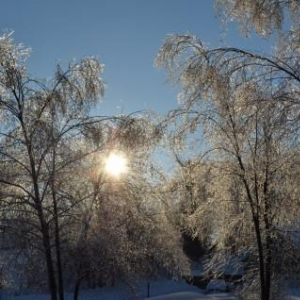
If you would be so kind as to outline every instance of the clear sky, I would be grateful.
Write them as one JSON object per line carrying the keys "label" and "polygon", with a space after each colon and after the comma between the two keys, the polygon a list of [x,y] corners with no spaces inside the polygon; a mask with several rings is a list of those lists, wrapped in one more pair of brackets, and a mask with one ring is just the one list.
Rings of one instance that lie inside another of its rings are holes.
{"label": "clear sky", "polygon": [[176,107],[176,92],[167,82],[163,71],[159,71],[153,67],[153,62],[157,53],[167,34],[191,32],[212,46],[219,46],[225,39],[228,45],[242,46],[247,49],[266,49],[265,42],[257,39],[247,40],[241,39],[235,25],[225,32],[222,23],[216,16],[212,0],[1,0],[1,7],[0,30],[15,30],[14,37],[16,41],[32,48],[31,57],[28,62],[30,73],[35,76],[49,78],[54,70],[55,63],[59,60],[64,64],[71,60],[91,55],[97,57],[106,67],[103,77],[107,85],[106,95],[100,113],[107,114],[129,113],[135,111],[146,109],[151,109],[164,114],[169,110]]}

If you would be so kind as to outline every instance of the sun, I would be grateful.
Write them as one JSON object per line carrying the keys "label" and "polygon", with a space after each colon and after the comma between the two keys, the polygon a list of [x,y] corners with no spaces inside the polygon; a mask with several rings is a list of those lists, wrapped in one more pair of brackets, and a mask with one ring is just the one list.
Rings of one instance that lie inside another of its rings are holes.
{"label": "sun", "polygon": [[124,155],[115,153],[111,153],[108,157],[105,162],[105,171],[111,175],[115,177],[119,177],[122,174],[127,172],[128,168],[127,164],[127,160]]}

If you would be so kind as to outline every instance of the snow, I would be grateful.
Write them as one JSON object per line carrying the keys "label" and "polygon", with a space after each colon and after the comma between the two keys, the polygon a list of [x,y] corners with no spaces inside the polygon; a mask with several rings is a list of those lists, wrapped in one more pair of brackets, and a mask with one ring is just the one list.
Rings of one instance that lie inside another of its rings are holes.
{"label": "snow", "polygon": [[300,288],[294,288],[290,290],[290,297],[289,295],[288,300],[300,300]]}
{"label": "snow", "polygon": [[[230,294],[221,292],[222,293],[209,293],[196,287],[189,285],[183,281],[176,282],[168,280],[162,280],[158,281],[150,281],[150,298],[147,298],[147,281],[140,281],[135,288],[131,288],[127,285],[121,284],[114,287],[106,287],[90,290],[85,290],[81,291],[79,299],[82,300],[96,300],[100,299],[113,300],[132,300],[136,299],[153,300],[237,300],[237,298]],[[41,294],[17,296],[10,295],[8,294],[1,294],[0,299],[3,300],[49,300],[50,298],[48,294]],[[295,288],[290,290],[288,300],[300,300],[300,288]],[[66,295],[66,300],[72,300],[74,295],[70,293]]]}
{"label": "snow", "polygon": [[[80,300],[96,300],[100,299],[113,300],[131,300],[135,299],[168,300],[172,299],[177,300],[185,299],[186,300],[235,300],[237,299],[224,293],[216,294],[206,294],[197,287],[189,285],[184,281],[175,282],[170,280],[161,280],[157,281],[149,281],[150,285],[150,298],[147,298],[147,287],[148,281],[140,281],[135,288],[131,288],[127,285],[121,284],[114,287],[106,287],[90,290],[82,290],[79,297]],[[1,300],[50,300],[49,294],[41,294],[29,295],[15,296],[7,294],[8,295],[1,295]],[[65,296],[65,300],[72,300],[74,294],[70,293]]]}
{"label": "snow", "polygon": [[227,290],[227,286],[224,280],[216,279],[215,280],[211,280],[208,284],[206,290],[208,292],[215,292],[213,291],[226,292]]}
{"label": "snow", "polygon": [[193,292],[177,292],[179,293],[174,293],[166,295],[155,297],[149,298],[152,300],[236,300],[236,298],[227,294],[222,293],[218,294],[212,294],[206,295],[200,292],[197,293]]}
{"label": "snow", "polygon": [[[161,280],[159,281],[151,281],[150,284],[150,295],[151,297],[163,295],[172,293],[185,291],[186,292],[199,292],[200,290],[199,288],[188,284],[184,281],[179,281],[175,282],[170,280]],[[147,296],[147,289],[143,289],[147,287],[147,282],[146,282],[144,283],[143,283],[141,288],[142,292],[142,296],[145,297]]]}

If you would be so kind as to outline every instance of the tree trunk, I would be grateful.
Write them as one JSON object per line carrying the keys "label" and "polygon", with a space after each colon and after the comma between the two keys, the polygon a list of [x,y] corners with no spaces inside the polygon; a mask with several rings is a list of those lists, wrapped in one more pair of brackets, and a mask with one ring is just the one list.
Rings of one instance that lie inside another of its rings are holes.
{"label": "tree trunk", "polygon": [[265,274],[265,261],[262,242],[260,226],[258,218],[254,216],[253,219],[255,230],[257,243],[259,259],[259,266],[260,282],[261,296],[261,300],[269,300],[269,294],[267,291],[266,281]]}
{"label": "tree trunk", "polygon": [[[266,247],[265,245],[266,251],[265,273],[266,289],[266,299],[269,300],[270,298],[271,284],[271,280],[272,248],[272,239],[270,230],[271,230],[270,214],[269,195],[269,182],[270,178],[269,173],[269,161],[266,166],[265,176],[264,189],[263,188],[264,196],[264,219],[266,235]],[[269,144],[270,140],[268,140],[267,146],[269,146]],[[266,150],[268,155],[269,152],[268,153],[269,148],[266,149]],[[269,157],[267,154],[267,158],[270,158]]]}
{"label": "tree trunk", "polygon": [[37,197],[36,202],[36,209],[38,213],[38,215],[41,227],[41,231],[43,240],[43,244],[45,252],[46,263],[47,267],[48,279],[48,283],[51,296],[51,300],[58,300],[57,295],[57,288],[55,274],[54,265],[52,256],[51,245],[51,241],[49,231],[49,227],[45,220],[45,219],[41,202],[39,199],[38,187],[36,183],[35,185],[36,193]]}
{"label": "tree trunk", "polygon": [[266,258],[266,268],[265,266],[266,272],[266,300],[268,300],[270,299],[271,285],[271,267],[272,261],[271,244],[271,239],[268,235],[267,237],[267,241],[266,250],[267,251]]}
{"label": "tree trunk", "polygon": [[[250,206],[251,209],[252,219],[254,225],[256,240],[258,250],[259,262],[259,272],[260,280],[261,300],[269,300],[269,297],[266,288],[265,267],[265,261],[263,245],[261,233],[260,223],[258,211],[255,211],[254,202],[251,195],[250,188],[245,178],[246,177],[243,177],[243,181],[246,191]],[[239,162],[242,170],[243,171],[245,170],[242,163],[241,158]],[[258,204],[258,200],[259,202],[258,196],[256,200]]]}
{"label": "tree trunk", "polygon": [[53,207],[54,227],[55,225],[54,231],[55,229],[54,235],[55,239],[56,261],[57,272],[58,280],[58,288],[59,298],[60,300],[64,300],[64,292],[63,271],[61,259],[61,247],[60,238],[59,225],[58,214],[56,188],[55,184],[56,166],[56,147],[57,145],[54,138],[53,121],[52,123],[51,134],[53,150],[52,155],[52,166],[51,185],[52,193]]}
{"label": "tree trunk", "polygon": [[47,249],[46,252],[46,257],[48,276],[48,282],[51,296],[51,300],[57,300],[57,289],[56,285],[55,276],[54,270],[52,257],[51,253],[51,249]]}
{"label": "tree trunk", "polygon": [[264,215],[265,228],[266,232],[266,243],[265,247],[266,251],[265,267],[265,271],[266,299],[268,300],[270,299],[271,283],[271,278],[272,258],[272,240],[270,231],[271,229],[268,213],[269,213],[268,203],[264,203],[267,210]]}
{"label": "tree trunk", "polygon": [[51,250],[51,246],[48,226],[45,222],[42,212],[39,209],[39,216],[41,225],[41,229],[43,238],[43,243],[45,251],[46,265],[47,265],[48,281],[49,289],[51,296],[51,300],[58,300],[57,295],[57,289],[55,276],[54,265]]}
{"label": "tree trunk", "polygon": [[81,278],[77,279],[74,290],[74,293],[73,300],[78,300],[80,287],[83,277],[79,277]]}
{"label": "tree trunk", "polygon": [[[260,288],[260,296],[261,300],[269,300],[269,298],[270,294],[267,286],[266,285],[266,279],[265,260],[263,244],[260,224],[259,213],[258,209],[256,210],[255,211],[254,203],[253,199],[251,195],[250,188],[244,176],[242,179],[245,187],[250,206],[251,209],[252,219],[254,226],[257,246],[259,259],[259,266]],[[239,156],[239,163],[242,171],[245,172],[245,169],[242,162],[241,158]],[[256,199],[256,203],[258,206],[258,203],[259,199],[257,195]]]}
{"label": "tree trunk", "polygon": [[57,210],[57,205],[56,201],[55,190],[53,196],[54,211],[55,231],[55,244],[57,264],[58,280],[58,286],[59,298],[60,300],[64,300],[64,290],[63,275],[63,271],[61,259],[61,250],[60,241],[59,228]]}
{"label": "tree trunk", "polygon": [[51,300],[57,300],[57,289],[55,275],[53,260],[51,250],[51,241],[49,232],[49,228],[44,216],[42,204],[42,200],[40,196],[40,193],[38,179],[38,175],[36,171],[36,167],[33,153],[31,140],[28,135],[26,127],[23,120],[22,107],[20,106],[19,118],[23,132],[25,140],[27,151],[30,163],[31,173],[32,182],[34,190],[34,196],[35,208],[37,212],[40,223],[44,249],[45,251],[45,256],[47,269],[49,290],[51,295]]}

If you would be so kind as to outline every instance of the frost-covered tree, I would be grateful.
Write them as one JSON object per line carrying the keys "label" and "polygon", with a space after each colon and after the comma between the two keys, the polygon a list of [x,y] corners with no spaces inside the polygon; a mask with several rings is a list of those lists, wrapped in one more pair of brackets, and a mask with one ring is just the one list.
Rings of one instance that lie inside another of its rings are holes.
{"label": "frost-covered tree", "polygon": [[300,25],[299,21],[300,13],[300,2],[297,0],[227,0],[216,0],[215,2],[221,16],[226,21],[234,19],[237,20],[240,25],[241,30],[243,34],[250,33],[253,27],[258,34],[265,36],[270,35],[277,31],[281,31],[284,26],[290,26],[292,30],[298,30]]}
{"label": "frost-covered tree", "polygon": [[[93,201],[82,201],[77,207],[77,217],[74,221],[66,251],[70,253],[67,258],[70,274],[76,277],[75,299],[77,299],[80,285],[96,286],[100,284],[113,284],[119,280],[129,283],[133,279],[142,277],[157,276],[162,273],[176,276],[189,273],[189,262],[182,250],[180,231],[169,220],[166,212],[161,209],[161,195],[158,191],[150,172],[151,161],[149,157],[160,135],[159,131],[153,123],[144,118],[140,117],[134,120],[129,118],[119,118],[117,125],[110,128],[112,140],[107,143],[108,151],[122,150],[128,162],[128,170],[117,178],[102,169],[101,162],[107,154],[105,152],[98,158],[99,163],[94,165],[95,169],[92,168],[89,181],[85,180],[81,186],[80,190],[74,193],[74,197],[82,191],[84,185],[89,185],[95,192]],[[92,157],[92,162],[98,160]]]}
{"label": "frost-covered tree", "polygon": [[[10,35],[6,34],[0,38],[0,111],[1,115],[0,134],[1,175],[0,180],[2,195],[2,208],[8,216],[16,211],[21,211],[31,217],[24,219],[31,228],[27,233],[35,241],[39,241],[39,248],[44,252],[47,269],[49,289],[51,293],[51,299],[57,299],[57,286],[55,261],[57,261],[58,274],[60,274],[59,248],[59,234],[58,230],[60,211],[58,200],[62,205],[65,201],[63,196],[57,194],[58,187],[65,172],[70,171],[87,153],[97,148],[87,149],[82,142],[84,136],[83,127],[100,121],[101,118],[89,118],[89,110],[96,104],[103,94],[104,85],[100,76],[103,71],[103,66],[95,58],[86,58],[76,63],[72,63],[64,70],[57,64],[56,73],[52,80],[47,82],[33,78],[27,73],[26,60],[29,54],[29,50],[21,45],[16,45]],[[63,283],[60,275],[58,282],[60,299],[63,299]],[[58,251],[54,260],[53,243]]]}
{"label": "frost-covered tree", "polygon": [[[165,192],[169,218],[178,227],[182,234],[184,242],[184,249],[187,255],[194,260],[198,260],[209,248],[211,244],[210,240],[212,229],[211,221],[212,216],[207,209],[207,205],[210,198],[210,183],[213,179],[211,171],[211,166],[205,162],[198,159],[185,159],[177,153],[175,154],[176,168],[165,184],[166,190]],[[200,219],[199,214],[204,208],[207,214],[202,214]]]}
{"label": "frost-covered tree", "polygon": [[156,62],[158,66],[165,67],[170,76],[181,83],[182,91],[179,97],[182,108],[174,112],[173,116],[183,115],[183,120],[186,129],[194,132],[199,125],[214,151],[212,157],[217,167],[226,172],[242,189],[242,194],[232,202],[248,203],[242,210],[251,220],[252,231],[254,235],[255,252],[259,263],[257,267],[260,283],[261,299],[267,300],[271,298],[272,276],[274,272],[275,258],[273,250],[278,242],[275,231],[288,220],[295,220],[299,212],[298,200],[293,198],[293,204],[285,205],[285,197],[278,188],[278,180],[284,172],[289,172],[298,149],[299,102],[298,98],[300,80],[298,69],[299,62],[297,33],[289,35],[288,47],[278,47],[274,55],[264,56],[235,48],[223,48],[209,49],[202,42],[192,35],[172,35],[167,38],[158,55]]}

